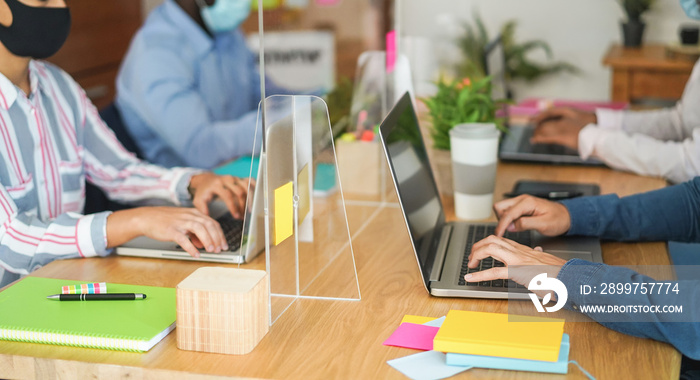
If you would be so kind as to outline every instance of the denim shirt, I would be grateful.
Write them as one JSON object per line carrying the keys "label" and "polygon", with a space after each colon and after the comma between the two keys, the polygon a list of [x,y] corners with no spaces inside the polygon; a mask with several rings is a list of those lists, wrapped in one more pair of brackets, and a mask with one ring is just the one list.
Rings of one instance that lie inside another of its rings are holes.
{"label": "denim shirt", "polygon": [[[256,131],[258,105],[261,99],[260,79],[255,55],[247,48],[244,34],[239,30],[209,35],[172,0],[168,0],[153,10],[132,41],[117,78],[117,104],[126,127],[148,161],[167,167],[185,166],[209,169],[221,163],[254,151],[253,142]],[[266,95],[292,93],[266,79]]]}
{"label": "denim shirt", "polygon": [[[616,195],[607,195],[566,200],[561,202],[568,209],[571,216],[571,225],[568,235],[598,236],[604,239],[623,241],[649,241],[672,240],[688,242],[700,242],[700,177],[695,177],[692,181],[650,192],[620,198]],[[619,313],[612,315],[589,311],[584,313],[608,328],[631,335],[653,339],[671,344],[683,354],[694,359],[700,359],[700,291],[700,281],[670,281],[672,289],[678,283],[680,297],[678,302],[683,308],[683,314],[661,314]],[[569,295],[565,308],[581,313],[581,305],[603,305],[607,304],[648,306],[667,304],[669,297],[662,294],[629,294],[613,297],[599,293],[581,294],[579,285],[658,282],[624,267],[616,267],[574,259],[567,262],[559,272],[558,279],[566,285]]]}

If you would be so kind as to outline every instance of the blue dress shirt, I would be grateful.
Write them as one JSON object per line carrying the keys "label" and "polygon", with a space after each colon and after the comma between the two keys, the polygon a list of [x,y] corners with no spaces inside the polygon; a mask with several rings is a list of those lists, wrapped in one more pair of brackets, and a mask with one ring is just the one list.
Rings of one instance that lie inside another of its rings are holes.
{"label": "blue dress shirt", "polygon": [[[617,313],[613,315],[593,312],[585,313],[591,318],[612,329],[631,335],[650,338],[669,343],[685,355],[696,360],[700,358],[700,281],[671,281],[672,285],[679,284],[680,296],[669,302],[670,297],[663,294],[644,294],[640,293],[611,296],[598,293],[581,294],[579,285],[656,282],[652,279],[628,269],[574,259],[566,263],[560,271],[558,277],[566,286],[569,293],[566,308],[580,312],[582,306],[612,304],[645,306],[671,304],[680,304],[684,308],[682,313],[659,314]],[[695,177],[692,181],[654,191],[621,198],[615,195],[579,198],[562,201],[571,214],[571,226],[568,235],[598,236],[604,239],[627,241],[647,241],[674,240],[688,242],[700,242],[700,177]]]}
{"label": "blue dress shirt", "polygon": [[[166,0],[163,4],[153,10],[132,41],[117,78],[117,104],[127,128],[148,161],[168,167],[187,166],[208,169],[239,156],[252,153],[258,106],[261,99],[259,75],[255,55],[247,48],[244,35],[239,30],[210,36],[172,0]],[[289,93],[274,85],[268,78],[266,82],[266,95]]]}

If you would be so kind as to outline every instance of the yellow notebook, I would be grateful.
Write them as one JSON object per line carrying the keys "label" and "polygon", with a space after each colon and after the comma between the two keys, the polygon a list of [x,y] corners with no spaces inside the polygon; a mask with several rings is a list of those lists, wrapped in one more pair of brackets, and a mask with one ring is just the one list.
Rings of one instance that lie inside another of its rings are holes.
{"label": "yellow notebook", "polygon": [[450,310],[446,318],[434,339],[433,350],[445,352],[546,361],[553,362],[557,361],[562,340],[564,320],[560,319],[521,316],[517,316],[518,322],[508,322],[509,314]]}

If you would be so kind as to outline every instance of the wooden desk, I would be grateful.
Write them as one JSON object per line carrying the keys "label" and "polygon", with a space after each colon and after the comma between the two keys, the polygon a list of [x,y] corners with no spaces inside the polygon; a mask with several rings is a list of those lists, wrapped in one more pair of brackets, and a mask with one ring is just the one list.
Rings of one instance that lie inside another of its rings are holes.
{"label": "wooden desk", "polygon": [[631,102],[647,98],[670,100],[676,100],[680,99],[695,62],[682,59],[671,59],[666,56],[665,46],[661,45],[646,44],[638,48],[625,48],[619,45],[612,45],[607,52],[603,59],[603,64],[612,68],[611,101]]}
{"label": "wooden desk", "polygon": [[[417,351],[381,345],[398,325],[404,314],[443,316],[451,309],[507,312],[506,300],[450,299],[430,297],[422,285],[401,215],[397,207],[384,207],[369,222],[369,227],[358,230],[375,209],[364,206],[350,206],[348,214],[362,295],[360,302],[344,301],[297,300],[275,324],[253,352],[244,357],[183,351],[176,349],[176,334],[171,334],[146,354],[0,341],[0,378],[77,378],[210,379],[224,377],[307,379],[405,379],[402,375],[386,364],[387,360],[406,356]],[[565,324],[565,332],[571,335],[571,357],[599,379],[635,378],[678,379],[680,356],[670,345],[617,333],[591,322],[574,322]],[[173,287],[199,266],[208,264],[151,259],[107,257],[103,258],[56,261],[34,273],[39,276],[91,281],[103,281]],[[566,167],[513,164],[499,164],[496,194],[503,194],[519,179],[532,179],[599,182],[603,192],[635,193],[665,186],[664,181],[598,168]],[[664,243],[625,244],[604,243],[604,260],[611,264],[670,264]],[[541,379],[544,374],[476,369],[462,373],[458,378],[510,378]],[[577,369],[570,367],[570,378],[584,378]],[[258,267],[264,265],[261,258],[249,266]],[[566,376],[547,375],[552,379]]]}

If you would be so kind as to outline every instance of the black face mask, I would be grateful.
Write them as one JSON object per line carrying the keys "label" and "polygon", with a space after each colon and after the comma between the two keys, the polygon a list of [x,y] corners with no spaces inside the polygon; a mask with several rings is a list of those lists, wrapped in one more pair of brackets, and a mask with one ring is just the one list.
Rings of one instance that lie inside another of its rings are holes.
{"label": "black face mask", "polygon": [[15,0],[5,0],[11,11],[13,18],[12,24],[8,27],[0,24],[0,41],[13,55],[41,59],[47,58],[53,55],[62,47],[68,36],[71,24],[70,10],[66,8],[32,7]]}

